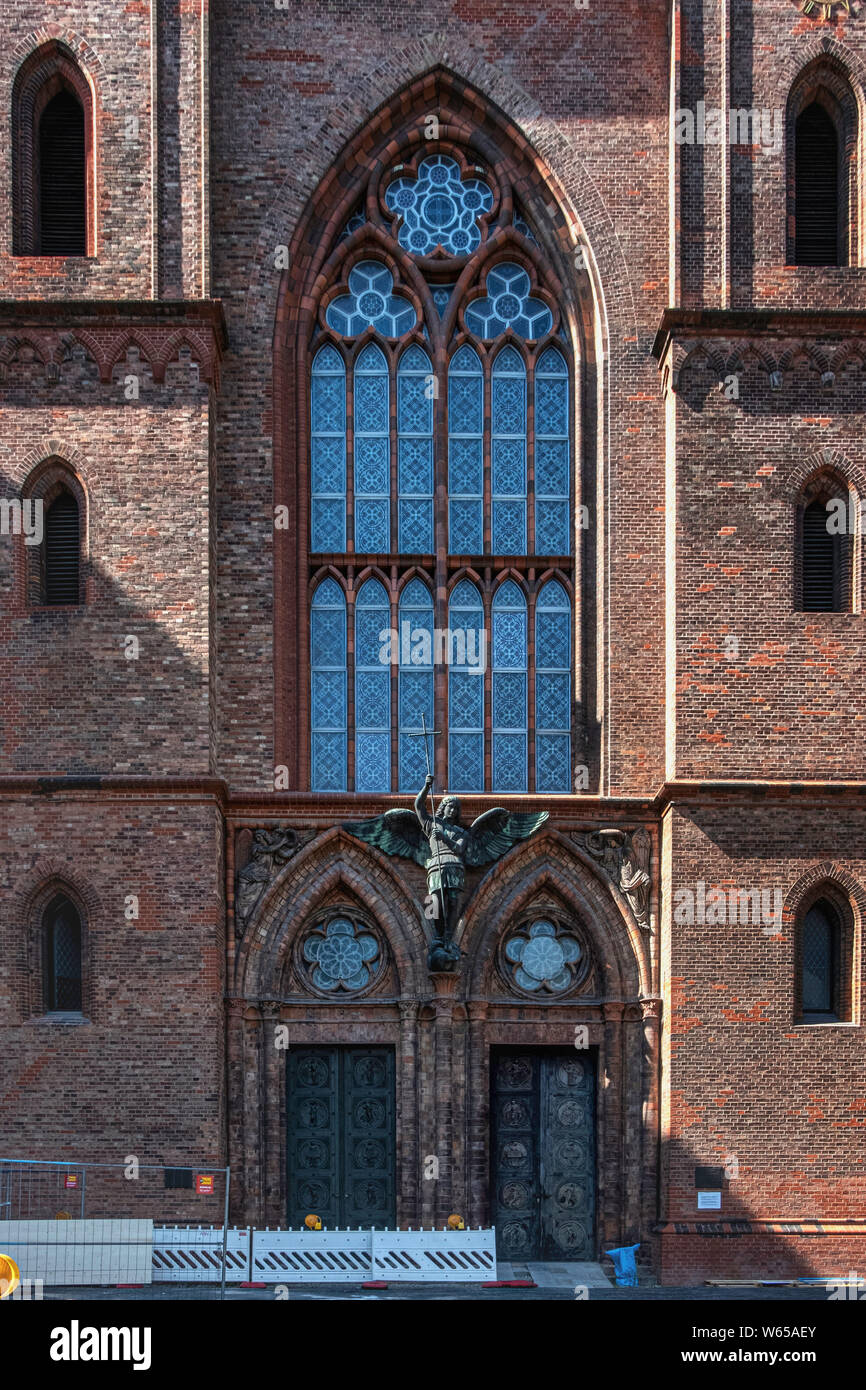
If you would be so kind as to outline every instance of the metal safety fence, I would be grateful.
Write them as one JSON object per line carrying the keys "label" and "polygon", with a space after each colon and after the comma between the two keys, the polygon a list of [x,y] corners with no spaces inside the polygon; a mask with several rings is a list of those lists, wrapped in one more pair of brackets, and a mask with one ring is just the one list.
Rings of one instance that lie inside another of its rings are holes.
{"label": "metal safety fence", "polygon": [[219,1230],[216,1287],[212,1296],[224,1296],[226,1276],[232,1265],[228,1253],[229,1168],[202,1161],[193,1165],[143,1164],[132,1154],[117,1163],[25,1159],[0,1157],[0,1253],[12,1259],[19,1270],[23,1287],[116,1285],[137,1288],[153,1282],[154,1229],[187,1222]]}
{"label": "metal safety fence", "polygon": [[[479,1282],[497,1278],[494,1229],[424,1230],[228,1228],[230,1171],[210,1165],[181,1168],[138,1164],[128,1159],[124,1165],[0,1159],[0,1255],[12,1259],[29,1287],[164,1287],[166,1295],[182,1297],[185,1285],[201,1290],[193,1296],[225,1297],[226,1285],[388,1282]],[[165,1217],[198,1213],[219,1215],[218,1221],[187,1223]]]}

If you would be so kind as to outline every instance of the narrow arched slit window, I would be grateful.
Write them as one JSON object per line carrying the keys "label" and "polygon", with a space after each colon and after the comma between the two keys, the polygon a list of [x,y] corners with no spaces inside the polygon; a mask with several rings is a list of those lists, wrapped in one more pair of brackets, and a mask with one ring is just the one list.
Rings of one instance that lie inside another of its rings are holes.
{"label": "narrow arched slit window", "polygon": [[840,983],[841,929],[838,914],[830,903],[823,899],[815,903],[804,916],[801,932],[801,1012],[805,1021],[833,1021],[839,1018],[841,988]]}
{"label": "narrow arched slit window", "polygon": [[80,915],[71,900],[60,894],[48,906],[44,915],[44,985],[45,1007],[47,1012],[82,1012],[82,931]]}
{"label": "narrow arched slit window", "polygon": [[795,130],[795,260],[798,265],[837,265],[844,262],[840,221],[840,155],[838,134],[831,116],[820,102],[812,102],[797,118]]}
{"label": "narrow arched slit window", "polygon": [[80,524],[78,503],[71,493],[63,490],[47,508],[44,520],[44,556],[43,597],[46,605],[74,605],[80,602]]}
{"label": "narrow arched slit window", "polygon": [[95,256],[95,91],[70,48],[61,40],[49,40],[29,54],[16,73],[12,90],[11,151],[13,194],[12,242],[15,256]]}
{"label": "narrow arched slit window", "polygon": [[828,510],[826,500],[816,499],[804,508],[802,523],[802,611],[839,611],[843,609],[843,537],[833,526],[833,517]]}

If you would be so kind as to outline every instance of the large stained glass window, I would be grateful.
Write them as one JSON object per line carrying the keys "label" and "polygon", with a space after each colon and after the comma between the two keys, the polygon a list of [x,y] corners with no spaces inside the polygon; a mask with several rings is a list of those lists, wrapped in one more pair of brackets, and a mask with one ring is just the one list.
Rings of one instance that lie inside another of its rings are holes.
{"label": "large stained glass window", "polygon": [[[372,160],[366,185],[353,189],[327,245],[309,339],[311,787],[369,794],[418,791],[427,772],[421,726],[440,729],[438,772],[455,791],[499,793],[566,792],[572,785],[573,653],[573,448],[574,360],[556,296],[537,260],[540,241],[496,163],[476,151],[435,142],[406,149],[388,166]],[[396,610],[398,631],[382,642]],[[433,630],[435,605],[446,631]]]}

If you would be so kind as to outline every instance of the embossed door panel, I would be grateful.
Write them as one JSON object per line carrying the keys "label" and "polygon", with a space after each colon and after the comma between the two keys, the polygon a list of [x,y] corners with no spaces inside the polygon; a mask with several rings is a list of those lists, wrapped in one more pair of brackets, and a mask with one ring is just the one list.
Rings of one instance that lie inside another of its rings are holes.
{"label": "embossed door panel", "polygon": [[510,1260],[537,1258],[539,1242],[539,1185],[537,1057],[530,1052],[494,1053],[492,1059],[492,1218],[497,1234],[497,1252],[500,1258]]}
{"label": "embossed door panel", "polygon": [[298,1227],[310,1212],[320,1215],[325,1226],[393,1227],[396,1219],[395,1192],[395,1111],[394,1054],[391,1048],[314,1047],[289,1050],[287,1070],[288,1100],[288,1143],[287,1224]]}
{"label": "embossed door panel", "polygon": [[389,1048],[341,1049],[342,1079],[343,1157],[344,1196],[341,1225],[387,1228],[395,1226],[395,1159],[394,1052]]}
{"label": "embossed door panel", "polygon": [[541,1205],[541,1258],[551,1260],[591,1260],[595,1258],[594,1237],[595,1184],[594,1105],[594,1065],[584,1052],[543,1057],[540,1072],[541,1160],[542,1198]]}
{"label": "embossed door panel", "polygon": [[497,1050],[492,1055],[492,1218],[497,1231],[497,1250],[500,1258],[515,1261],[531,1259],[579,1260],[595,1258],[595,1144],[594,1140],[595,1070],[591,1055],[526,1048],[521,1050]]}

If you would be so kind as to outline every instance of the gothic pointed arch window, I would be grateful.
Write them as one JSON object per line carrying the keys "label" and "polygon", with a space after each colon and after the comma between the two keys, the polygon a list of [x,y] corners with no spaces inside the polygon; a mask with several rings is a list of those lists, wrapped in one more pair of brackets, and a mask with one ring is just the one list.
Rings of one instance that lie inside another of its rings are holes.
{"label": "gothic pointed arch window", "polygon": [[523,590],[512,580],[507,580],[497,591],[493,599],[492,634],[492,790],[499,792],[524,791],[527,779],[528,696],[527,670],[528,666],[527,607]]}
{"label": "gothic pointed arch window", "polygon": [[806,66],[792,85],[787,108],[788,263],[803,266],[842,266],[859,264],[859,103],[842,63],[823,55]]}
{"label": "gothic pointed arch window", "polygon": [[[509,158],[446,138],[420,142],[410,130],[389,145],[389,160],[370,160],[340,219],[331,215],[332,241],[317,250],[319,265],[300,340],[307,390],[309,595],[311,628],[327,633],[320,585],[324,566],[347,608],[327,607],[355,630],[336,669],[313,633],[310,651],[310,786],[314,791],[418,791],[427,770],[422,727],[441,729],[437,769],[454,789],[497,793],[568,792],[572,784],[572,606],[574,589],[574,356],[561,309],[562,286],[539,253],[539,243],[512,185]],[[377,638],[396,610],[397,632],[383,658]],[[355,695],[351,702],[322,698],[340,682]],[[536,736],[530,722],[539,701],[547,721]],[[356,575],[372,568],[382,577],[358,587]],[[540,638],[546,666],[535,660]]]}
{"label": "gothic pointed arch window", "polygon": [[452,592],[449,604],[449,641],[454,645],[453,660],[449,666],[448,709],[450,787],[451,791],[484,791],[484,669],[483,660],[484,620],[483,602],[477,585],[462,578]]}
{"label": "gothic pointed arch window", "polygon": [[433,672],[434,608],[431,592],[420,578],[412,578],[402,592],[399,605],[399,790],[416,790],[423,783],[426,771],[423,731],[434,729],[434,677]]}
{"label": "gothic pointed arch window", "polygon": [[346,603],[341,586],[330,576],[319,583],[313,596],[311,620],[312,686],[312,747],[313,785],[316,790],[341,791],[346,789],[347,734]]}

